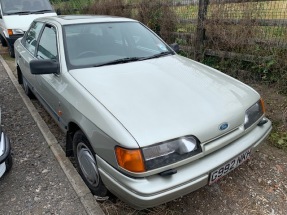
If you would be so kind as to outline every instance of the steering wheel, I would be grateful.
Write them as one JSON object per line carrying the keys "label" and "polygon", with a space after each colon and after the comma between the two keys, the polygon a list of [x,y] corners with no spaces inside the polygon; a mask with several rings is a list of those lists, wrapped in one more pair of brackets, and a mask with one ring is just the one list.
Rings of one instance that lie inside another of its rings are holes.
{"label": "steering wheel", "polygon": [[98,55],[98,53],[94,51],[83,51],[85,52],[81,52],[77,57],[77,58],[88,57],[91,55],[93,56]]}

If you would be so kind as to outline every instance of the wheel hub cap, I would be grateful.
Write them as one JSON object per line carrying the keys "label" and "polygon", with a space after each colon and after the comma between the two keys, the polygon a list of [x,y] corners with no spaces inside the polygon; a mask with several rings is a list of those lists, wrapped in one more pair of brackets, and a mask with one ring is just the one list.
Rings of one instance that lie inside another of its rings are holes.
{"label": "wheel hub cap", "polygon": [[85,177],[91,185],[96,186],[98,186],[99,182],[99,173],[97,167],[96,162],[91,152],[87,146],[83,143],[79,143],[77,147],[77,156],[80,167]]}

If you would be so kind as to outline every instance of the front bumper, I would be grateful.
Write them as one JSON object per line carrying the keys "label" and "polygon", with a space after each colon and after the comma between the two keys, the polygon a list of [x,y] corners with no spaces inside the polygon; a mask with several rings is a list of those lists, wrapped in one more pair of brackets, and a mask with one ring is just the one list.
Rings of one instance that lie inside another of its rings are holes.
{"label": "front bumper", "polygon": [[97,160],[102,180],[108,189],[122,200],[128,203],[135,208],[142,209],[152,207],[172,200],[196,190],[208,184],[210,173],[231,159],[250,148],[253,150],[258,147],[269,134],[272,128],[271,122],[268,119],[268,122],[262,126],[257,126],[248,133],[224,147],[208,155],[197,160],[177,168],[177,173],[170,176],[163,177],[159,175],[154,175],[142,178],[131,178],[121,173],[104,161],[104,160],[97,156]]}
{"label": "front bumper", "polygon": [[2,177],[2,176],[8,169],[7,164],[7,160],[8,162],[9,158],[11,151],[10,143],[9,138],[5,135],[6,134],[0,131],[1,136],[0,143],[0,177]]}

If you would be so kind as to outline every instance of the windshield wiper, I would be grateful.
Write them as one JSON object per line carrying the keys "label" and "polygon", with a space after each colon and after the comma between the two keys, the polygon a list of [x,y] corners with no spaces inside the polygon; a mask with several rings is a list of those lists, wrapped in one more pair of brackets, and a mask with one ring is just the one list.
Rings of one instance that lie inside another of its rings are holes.
{"label": "windshield wiper", "polygon": [[163,51],[165,52],[161,52],[157,54],[147,57],[141,58],[141,60],[145,60],[150,59],[157,58],[168,55],[173,54],[172,52],[168,51]]}
{"label": "windshield wiper", "polygon": [[19,15],[17,14],[22,15],[27,15],[32,13],[32,11],[19,11],[17,12],[7,13],[7,15]]}
{"label": "windshield wiper", "polygon": [[169,51],[164,51],[166,52],[162,52],[148,57],[133,57],[118,59],[105,63],[98,64],[94,65],[94,67],[98,67],[108,65],[112,65],[125,63],[130,62],[137,61],[141,61],[149,59],[157,58],[168,55],[173,54],[173,53]]}
{"label": "windshield wiper", "polygon": [[130,58],[125,58],[119,59],[104,63],[102,63],[94,65],[94,67],[98,67],[108,65],[112,65],[125,63],[130,62],[137,61],[141,60],[141,58],[135,57],[128,57]]}
{"label": "windshield wiper", "polygon": [[36,14],[40,13],[38,14],[42,13],[49,12],[54,12],[52,10],[46,9],[45,10],[41,10],[33,11],[31,13]]}

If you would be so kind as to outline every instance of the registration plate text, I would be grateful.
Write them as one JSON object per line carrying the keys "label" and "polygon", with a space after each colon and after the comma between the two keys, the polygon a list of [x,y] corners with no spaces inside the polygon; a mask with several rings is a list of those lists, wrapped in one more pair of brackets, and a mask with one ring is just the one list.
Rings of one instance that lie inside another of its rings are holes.
{"label": "registration plate text", "polygon": [[251,149],[248,149],[248,150],[244,152],[238,156],[226,163],[222,166],[217,169],[210,174],[209,184],[211,184],[215,182],[219,179],[226,175],[231,171],[240,165],[247,160],[250,159],[251,151]]}

